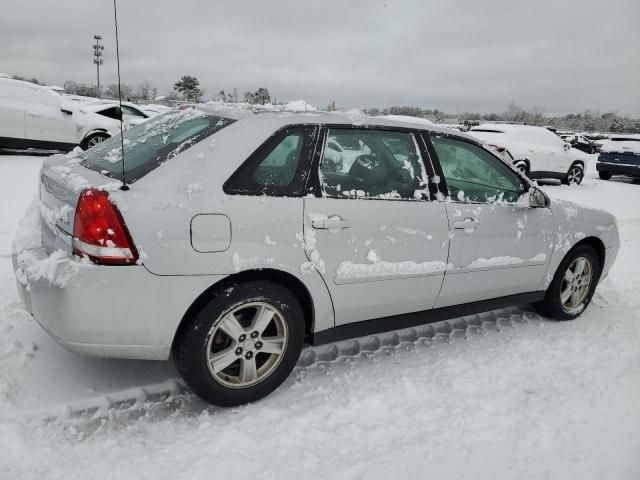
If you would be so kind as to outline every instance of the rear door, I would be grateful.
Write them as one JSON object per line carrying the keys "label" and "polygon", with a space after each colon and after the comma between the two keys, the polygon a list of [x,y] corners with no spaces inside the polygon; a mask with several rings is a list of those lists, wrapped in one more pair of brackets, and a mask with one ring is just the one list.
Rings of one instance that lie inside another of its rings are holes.
{"label": "rear door", "polygon": [[[416,134],[408,130],[332,127],[323,132],[323,151],[319,160],[316,195],[304,200],[304,244],[309,263],[302,268],[314,268],[320,272],[331,294],[334,304],[336,325],[424,310],[432,308],[440,290],[446,267],[449,243],[445,204],[430,200],[427,188],[427,174],[423,160],[425,153]],[[344,158],[336,158],[342,149]]]}
{"label": "rear door", "polygon": [[553,243],[554,222],[549,208],[531,208],[522,201],[521,196],[525,190],[525,185],[518,175],[492,154],[478,146],[461,138],[433,135],[431,140],[449,195],[446,205],[451,233],[449,264],[437,306],[441,307],[536,291],[545,274]]}

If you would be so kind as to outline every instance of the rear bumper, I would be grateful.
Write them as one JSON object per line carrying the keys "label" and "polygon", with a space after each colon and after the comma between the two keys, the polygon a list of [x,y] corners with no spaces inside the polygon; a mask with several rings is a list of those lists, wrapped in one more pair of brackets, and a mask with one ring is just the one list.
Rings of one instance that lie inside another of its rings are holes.
{"label": "rear bumper", "polygon": [[[224,276],[158,276],[150,273],[142,266],[109,267],[72,262],[59,267],[70,270],[62,273],[69,274],[63,286],[44,278],[27,278],[21,270],[17,273],[17,285],[19,294],[26,308],[54,340],[69,350],[85,355],[119,358],[166,360],[169,356],[174,336],[180,322],[189,307],[201,293]],[[14,271],[18,269],[17,257],[13,256]]]}
{"label": "rear bumper", "polygon": [[636,176],[640,177],[640,165],[626,164],[610,163],[606,162],[598,161],[596,165],[597,171],[609,172],[615,174],[622,174],[632,176]]}

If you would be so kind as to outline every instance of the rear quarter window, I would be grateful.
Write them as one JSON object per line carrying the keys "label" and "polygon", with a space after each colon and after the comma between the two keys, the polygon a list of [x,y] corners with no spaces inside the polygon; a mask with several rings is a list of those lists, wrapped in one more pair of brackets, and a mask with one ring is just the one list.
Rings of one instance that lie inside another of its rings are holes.
{"label": "rear quarter window", "polygon": [[[124,170],[128,182],[134,182],[167,161],[234,122],[236,120],[206,114],[197,110],[182,110],[167,113],[156,117],[140,125],[134,126],[124,132]],[[81,154],[80,159],[83,166],[112,178],[120,179],[123,171],[120,135],[116,135]]]}

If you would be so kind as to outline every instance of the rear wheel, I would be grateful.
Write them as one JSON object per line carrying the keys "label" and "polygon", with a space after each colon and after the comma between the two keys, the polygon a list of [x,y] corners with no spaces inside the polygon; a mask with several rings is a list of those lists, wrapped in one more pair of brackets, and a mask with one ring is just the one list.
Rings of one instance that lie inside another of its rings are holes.
{"label": "rear wheel", "polygon": [[605,171],[599,171],[599,178],[603,180],[609,180],[612,176],[611,172]]}
{"label": "rear wheel", "polygon": [[601,271],[600,262],[596,251],[590,245],[581,245],[572,250],[563,260],[557,270],[553,280],[546,293],[544,300],[533,305],[542,313],[557,320],[570,320],[576,318],[583,312],[590,302],[594,293]]}
{"label": "rear wheel", "polygon": [[221,406],[234,406],[258,400],[275,390],[287,377],[295,365],[302,348],[305,324],[302,310],[296,297],[286,288],[270,282],[261,281],[239,284],[214,296],[204,308],[196,314],[189,325],[184,329],[174,345],[174,359],[178,370],[189,387],[206,402]]}
{"label": "rear wheel", "polygon": [[111,137],[107,133],[103,132],[99,132],[92,134],[85,138],[81,144],[81,148],[86,150],[104,141]]}
{"label": "rear wheel", "polygon": [[570,168],[564,181],[565,184],[570,185],[574,184],[579,185],[582,181],[584,177],[584,167],[580,164],[574,164]]}

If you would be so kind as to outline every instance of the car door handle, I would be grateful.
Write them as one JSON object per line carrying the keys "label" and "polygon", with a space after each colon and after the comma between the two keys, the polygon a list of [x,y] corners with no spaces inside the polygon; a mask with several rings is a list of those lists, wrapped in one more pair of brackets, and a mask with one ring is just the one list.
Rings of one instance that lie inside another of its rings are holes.
{"label": "car door handle", "polygon": [[333,216],[326,219],[313,219],[311,223],[313,228],[318,229],[328,229],[332,230],[335,229],[337,230],[351,227],[351,221],[345,220],[338,216]]}
{"label": "car door handle", "polygon": [[457,229],[474,229],[478,227],[480,223],[479,220],[471,217],[467,217],[469,218],[466,218],[462,221],[458,221],[454,223],[454,228]]}

